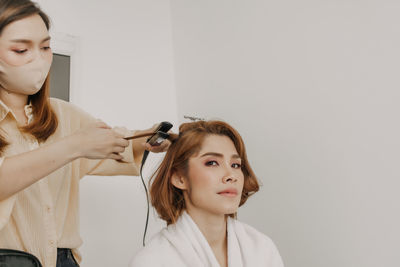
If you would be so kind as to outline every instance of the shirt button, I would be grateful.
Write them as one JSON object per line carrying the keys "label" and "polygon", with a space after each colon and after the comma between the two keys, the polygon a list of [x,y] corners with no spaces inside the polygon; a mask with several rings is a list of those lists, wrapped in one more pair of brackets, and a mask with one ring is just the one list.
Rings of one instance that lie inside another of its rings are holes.
{"label": "shirt button", "polygon": [[46,208],[47,212],[51,212],[51,207],[50,206],[46,206]]}
{"label": "shirt button", "polygon": [[49,243],[52,247],[55,243],[55,241],[54,240],[50,240]]}

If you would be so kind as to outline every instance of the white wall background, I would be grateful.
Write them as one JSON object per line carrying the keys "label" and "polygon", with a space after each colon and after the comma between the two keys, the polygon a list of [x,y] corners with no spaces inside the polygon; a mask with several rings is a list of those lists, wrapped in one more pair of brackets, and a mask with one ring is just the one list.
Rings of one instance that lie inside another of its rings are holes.
{"label": "white wall background", "polygon": [[[183,115],[222,118],[237,128],[245,140],[252,165],[263,184],[262,189],[239,211],[239,217],[270,236],[277,243],[287,267],[399,267],[400,261],[397,255],[400,241],[400,194],[399,165],[400,153],[399,99],[400,43],[400,2],[388,0],[275,1],[271,0],[205,0],[87,1],[69,0],[60,1],[40,0],[41,4],[53,19],[55,32],[71,34],[78,39],[79,78],[73,101],[89,112],[113,125],[123,125],[129,128],[145,128],[160,120],[180,121]],[[138,177],[87,177],[82,181],[81,213],[84,260],[82,266],[125,266],[136,249],[140,248],[145,212],[144,194]],[[159,228],[161,223],[151,221],[151,233]],[[155,107],[144,112],[149,105]]]}
{"label": "white wall background", "polygon": [[[113,126],[124,126],[130,129],[145,129],[160,121],[167,120],[173,123],[177,122],[177,111],[176,96],[173,73],[170,7],[169,1],[161,0],[125,0],[108,1],[102,0],[43,0],[38,1],[53,21],[52,36],[75,40],[76,44],[75,61],[75,87],[71,93],[72,101],[88,112]],[[145,194],[139,177],[88,177],[84,178],[81,184],[81,233],[84,243],[80,250],[83,255],[82,266],[95,267],[127,266],[132,256],[142,245],[142,236],[144,228],[146,209]],[[146,178],[160,158],[150,154],[144,173]],[[151,216],[149,236],[163,225]]]}
{"label": "white wall background", "polygon": [[171,0],[175,68],[179,113],[204,117],[220,117],[233,124],[244,137],[252,165],[264,185],[261,190],[239,213],[239,218],[252,224],[276,241],[287,267],[400,267],[398,254],[400,239],[400,173],[399,168],[400,152],[399,100],[400,46],[400,2],[387,0],[380,1],[334,0],[325,1],[303,0],[276,1],[272,0],[205,0],[201,1]]}

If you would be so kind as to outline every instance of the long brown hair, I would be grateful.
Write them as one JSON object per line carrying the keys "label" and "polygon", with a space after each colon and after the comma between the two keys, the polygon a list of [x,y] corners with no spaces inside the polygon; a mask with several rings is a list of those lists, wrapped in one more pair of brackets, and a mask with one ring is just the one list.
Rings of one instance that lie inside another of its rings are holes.
{"label": "long brown hair", "polygon": [[247,201],[248,197],[259,190],[259,185],[256,177],[250,166],[248,161],[244,143],[239,133],[227,123],[220,121],[197,121],[199,122],[186,123],[182,124],[179,129],[179,136],[174,136],[171,140],[171,144],[160,166],[150,181],[151,182],[150,189],[151,202],[158,214],[160,218],[166,221],[168,225],[176,222],[179,217],[186,208],[182,190],[175,188],[171,182],[172,175],[177,172],[187,175],[189,158],[199,152],[205,138],[209,135],[220,135],[229,137],[232,141],[241,159],[241,168],[244,175],[244,185],[239,207]]}
{"label": "long brown hair", "polygon": [[[28,101],[32,103],[33,120],[30,124],[21,128],[21,130],[34,136],[39,142],[43,142],[55,132],[58,125],[58,121],[56,115],[52,109],[49,102],[49,85],[50,81],[49,74],[41,88],[36,94],[28,96]],[[50,27],[50,21],[48,16],[42,11],[38,5],[29,0],[0,0],[0,35],[5,27],[9,24],[15,21],[37,14],[42,18],[48,31]],[[8,143],[4,137],[0,136],[0,154]]]}

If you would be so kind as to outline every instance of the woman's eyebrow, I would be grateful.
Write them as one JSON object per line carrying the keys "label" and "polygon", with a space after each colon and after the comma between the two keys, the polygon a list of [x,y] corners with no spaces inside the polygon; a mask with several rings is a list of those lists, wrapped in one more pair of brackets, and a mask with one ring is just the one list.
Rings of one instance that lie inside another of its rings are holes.
{"label": "woman's eyebrow", "polygon": [[207,152],[203,154],[199,157],[211,156],[222,157],[224,156],[220,153],[214,152]]}
{"label": "woman's eyebrow", "polygon": [[233,154],[231,158],[237,159],[241,159],[241,158],[238,154],[234,154],[234,156]]}
{"label": "woman's eyebrow", "polygon": [[[223,156],[223,154],[215,152],[207,152],[203,154],[199,157],[212,156],[214,156],[222,158]],[[234,154],[230,157],[236,159],[241,159],[239,155],[238,154]]]}
{"label": "woman's eyebrow", "polygon": [[[32,40],[26,39],[14,39],[10,41],[16,43],[21,43],[28,44],[32,43]],[[39,43],[42,43],[47,41],[51,39],[51,37],[49,36],[45,38]]]}

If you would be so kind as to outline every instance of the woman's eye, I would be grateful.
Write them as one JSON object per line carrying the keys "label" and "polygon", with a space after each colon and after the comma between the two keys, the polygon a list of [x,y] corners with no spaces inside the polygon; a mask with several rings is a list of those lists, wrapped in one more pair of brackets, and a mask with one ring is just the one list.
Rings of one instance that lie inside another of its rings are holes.
{"label": "woman's eye", "polygon": [[216,166],[219,164],[215,161],[207,161],[206,164],[206,166]]}
{"label": "woman's eye", "polygon": [[28,50],[26,49],[22,49],[18,50],[13,50],[14,52],[18,54],[22,54],[26,52]]}
{"label": "woman's eye", "polygon": [[241,164],[237,163],[233,163],[232,166],[232,167],[237,169],[240,168],[241,168]]}
{"label": "woman's eye", "polygon": [[52,49],[48,46],[44,46],[46,47],[42,47],[42,50],[46,51]]}

